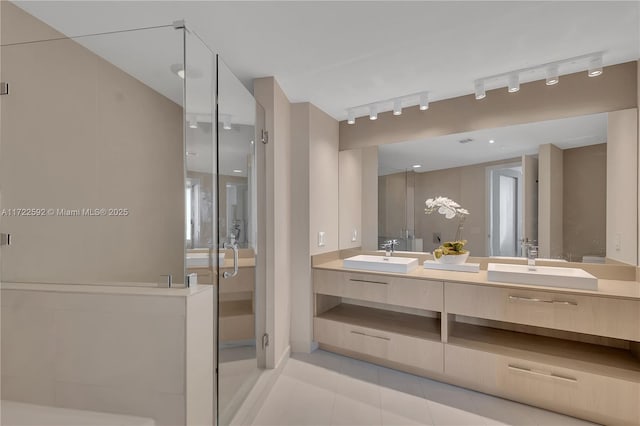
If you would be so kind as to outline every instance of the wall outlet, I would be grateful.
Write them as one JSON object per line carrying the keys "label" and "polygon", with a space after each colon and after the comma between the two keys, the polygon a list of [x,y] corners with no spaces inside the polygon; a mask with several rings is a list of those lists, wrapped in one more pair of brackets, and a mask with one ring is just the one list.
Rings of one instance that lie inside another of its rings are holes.
{"label": "wall outlet", "polygon": [[355,242],[357,241],[358,233],[357,229],[354,228],[352,232],[351,242]]}
{"label": "wall outlet", "polygon": [[320,231],[319,233],[318,231],[318,247],[324,247],[326,243],[325,240],[325,233],[324,231]]}
{"label": "wall outlet", "polygon": [[615,236],[615,249],[616,251],[620,251],[621,249],[621,235],[620,233],[616,233]]}
{"label": "wall outlet", "polygon": [[433,235],[433,241],[431,241],[435,244],[441,244],[441,233],[439,232],[434,232]]}

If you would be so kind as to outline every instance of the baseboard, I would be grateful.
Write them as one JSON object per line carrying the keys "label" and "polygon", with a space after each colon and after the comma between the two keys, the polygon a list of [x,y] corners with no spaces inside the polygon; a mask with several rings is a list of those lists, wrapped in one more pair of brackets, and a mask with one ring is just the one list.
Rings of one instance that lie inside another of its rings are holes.
{"label": "baseboard", "polygon": [[244,426],[252,424],[270,392],[279,376],[286,365],[290,355],[290,347],[287,347],[277,364],[276,368],[262,370],[260,375],[254,386],[247,396],[230,423],[230,426]]}
{"label": "baseboard", "polygon": [[318,343],[313,341],[309,342],[296,342],[292,341],[291,344],[291,353],[306,353],[308,354],[314,351],[318,348]]}

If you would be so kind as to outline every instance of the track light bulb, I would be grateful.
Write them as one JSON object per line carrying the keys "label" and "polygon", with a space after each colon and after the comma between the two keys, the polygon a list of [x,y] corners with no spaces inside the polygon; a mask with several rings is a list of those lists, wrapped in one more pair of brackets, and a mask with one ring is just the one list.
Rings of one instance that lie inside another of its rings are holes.
{"label": "track light bulb", "polygon": [[558,83],[559,81],[559,76],[558,65],[550,65],[547,69],[546,85],[554,85]]}
{"label": "track light bulb", "polygon": [[402,103],[401,99],[396,99],[395,101],[394,99],[393,111],[393,115],[397,116],[402,114]]}
{"label": "track light bulb", "polygon": [[510,93],[514,93],[519,91],[520,89],[520,83],[519,74],[515,73],[510,75],[509,74],[508,85],[508,92]]}
{"label": "track light bulb", "polygon": [[600,55],[590,59],[589,63],[588,74],[589,77],[595,77],[600,75],[603,73],[602,66],[602,56]]}
{"label": "track light bulb", "polygon": [[353,110],[348,110],[348,114],[347,123],[350,124],[350,125],[355,123],[355,115]]}
{"label": "track light bulb", "polygon": [[370,120],[377,120],[378,116],[378,109],[376,105],[371,105],[369,108],[370,111],[369,116]]}
{"label": "track light bulb", "polygon": [[419,108],[422,111],[427,110],[429,107],[429,102],[428,93],[424,93],[420,95]]}
{"label": "track light bulb", "polygon": [[478,100],[485,98],[486,96],[485,86],[484,81],[480,80],[479,80],[475,82],[475,98]]}

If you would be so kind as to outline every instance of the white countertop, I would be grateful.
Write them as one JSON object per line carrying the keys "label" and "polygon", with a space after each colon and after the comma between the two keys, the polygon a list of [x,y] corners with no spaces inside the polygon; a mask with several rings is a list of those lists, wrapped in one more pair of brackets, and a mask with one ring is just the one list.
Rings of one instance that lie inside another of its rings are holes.
{"label": "white countertop", "polygon": [[342,259],[336,259],[313,266],[317,269],[322,269],[346,272],[411,278],[418,279],[464,283],[497,287],[547,291],[568,294],[589,295],[640,300],[640,283],[633,281],[598,279],[598,290],[588,290],[552,287],[488,281],[486,270],[482,270],[478,273],[473,273],[433,270],[426,269],[420,266],[410,273],[404,274],[376,272],[344,268]]}

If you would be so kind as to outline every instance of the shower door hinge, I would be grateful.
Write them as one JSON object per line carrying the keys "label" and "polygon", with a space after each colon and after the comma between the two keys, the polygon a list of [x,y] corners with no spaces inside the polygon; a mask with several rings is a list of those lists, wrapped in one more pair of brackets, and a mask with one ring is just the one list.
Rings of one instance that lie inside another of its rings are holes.
{"label": "shower door hinge", "polygon": [[269,336],[266,332],[262,337],[262,348],[265,349],[269,344]]}
{"label": "shower door hinge", "polygon": [[262,130],[261,135],[261,140],[263,144],[267,144],[269,141],[269,136],[268,131],[264,130]]}
{"label": "shower door hinge", "polygon": [[4,82],[0,82],[0,95],[5,95],[9,94],[9,87],[8,83]]}
{"label": "shower door hinge", "polygon": [[4,246],[4,245],[8,246],[11,245],[11,234],[5,233],[0,233],[0,246]]}

